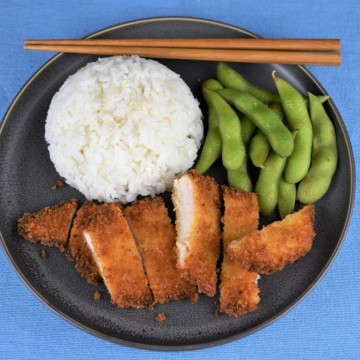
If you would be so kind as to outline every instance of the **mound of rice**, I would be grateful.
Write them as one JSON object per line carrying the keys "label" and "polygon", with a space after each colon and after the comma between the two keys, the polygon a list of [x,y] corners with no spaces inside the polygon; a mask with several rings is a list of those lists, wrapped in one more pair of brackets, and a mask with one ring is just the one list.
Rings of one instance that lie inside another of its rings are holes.
{"label": "mound of rice", "polygon": [[203,135],[202,116],[198,102],[180,76],[158,62],[137,57],[116,56],[99,60],[89,64],[68,78],[52,100],[46,121],[45,138],[49,145],[50,157],[60,175],[65,178],[67,183],[80,191],[88,200],[131,202],[139,195],[155,195],[171,188],[175,176],[189,169],[196,159]]}

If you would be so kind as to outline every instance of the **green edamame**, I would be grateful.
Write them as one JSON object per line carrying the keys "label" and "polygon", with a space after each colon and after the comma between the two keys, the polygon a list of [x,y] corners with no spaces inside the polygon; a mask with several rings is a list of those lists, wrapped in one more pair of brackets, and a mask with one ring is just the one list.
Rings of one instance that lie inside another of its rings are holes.
{"label": "green edamame", "polygon": [[293,152],[294,146],[294,141],[292,135],[286,126],[282,122],[275,113],[260,101],[250,94],[248,93],[232,89],[222,89],[217,91],[221,96],[249,118],[266,136],[273,150],[281,157],[288,157]]}
{"label": "green edamame", "polygon": [[227,172],[228,184],[232,187],[248,192],[252,192],[253,191],[253,187],[252,182],[249,176],[247,166],[247,161],[244,161],[240,168],[236,170],[228,170]]}
{"label": "green edamame", "polygon": [[249,156],[252,162],[255,167],[263,168],[264,167],[264,163],[269,152],[271,148],[268,140],[265,134],[262,132],[258,130],[257,132],[252,139],[249,146]]}
{"label": "green edamame", "polygon": [[210,91],[205,88],[204,92],[214,108],[219,122],[219,128],[222,141],[222,161],[226,169],[231,170],[239,169],[245,158],[246,154],[245,147],[242,140],[241,133],[241,126],[240,121],[236,113],[224,99],[214,91]]}
{"label": "green edamame", "polygon": [[248,144],[256,129],[256,125],[247,117],[245,116],[240,120],[241,122],[241,128],[242,138],[245,146],[246,148]]}
{"label": "green edamame", "polygon": [[217,77],[220,82],[224,87],[241,91],[245,91],[251,94],[255,97],[261,101],[266,104],[272,102],[280,102],[280,98],[279,95],[272,93],[257,86],[249,82],[245,78],[232,68],[223,62],[219,62],[217,69]]}
{"label": "green edamame", "polygon": [[296,131],[296,136],[294,142],[294,149],[287,161],[284,174],[286,182],[297,183],[303,179],[309,170],[311,159],[311,153],[313,133],[312,126],[305,102],[301,94],[292,86],[286,81],[276,76],[274,71],[273,78],[279,92],[282,104],[289,126],[292,131]]}
{"label": "green edamame", "polygon": [[311,166],[306,176],[299,184],[297,194],[297,199],[304,204],[316,202],[325,195],[330,186],[332,178],[336,170],[338,159],[336,136],[334,127],[321,103],[316,96],[309,94],[310,104],[310,112],[314,133],[312,152],[312,161]]}
{"label": "green edamame", "polygon": [[221,154],[222,148],[222,143],[218,123],[217,115],[213,107],[208,107],[208,130],[203,146],[199,159],[195,167],[198,172],[202,174],[206,172],[213,164],[217,160]]}
{"label": "green edamame", "polygon": [[205,88],[206,89],[210,91],[216,91],[222,89],[223,87],[220,82],[215,79],[208,79],[204,81],[202,85],[202,91],[203,93]]}
{"label": "green edamame", "polygon": [[286,162],[286,158],[282,158],[277,154],[275,152],[271,151],[266,160],[263,167],[260,172],[257,182],[255,186],[255,192],[257,193],[258,197],[259,206],[261,214],[265,216],[269,216],[273,212],[276,207],[278,200],[278,196],[279,182],[283,172]]}
{"label": "green edamame", "polygon": [[[330,97],[329,95],[317,95],[319,96],[315,96],[319,99],[322,104],[331,98]],[[306,97],[308,96],[304,97],[306,104],[306,105],[309,110],[310,104],[310,102],[308,97]]]}
{"label": "green edamame", "polygon": [[[279,95],[271,92],[251,83],[235,70],[223,62],[219,62],[217,69],[217,77],[220,82],[224,87],[241,91],[245,91],[251,94],[258,99],[264,103],[267,104],[271,102],[276,102],[280,104],[281,100]],[[320,95],[319,98],[322,103],[329,99],[329,96],[324,95]],[[308,98],[304,95],[304,99],[308,104]]]}
{"label": "green edamame", "polygon": [[281,103],[278,103],[274,102],[269,104],[269,108],[276,114],[281,121],[283,120],[284,114],[283,109]]}
{"label": "green edamame", "polygon": [[[255,167],[262,168],[265,160],[271,148],[270,144],[265,134],[258,129],[257,132],[250,142],[249,151],[249,155],[252,162]],[[269,107],[278,117],[281,121],[283,118],[283,112],[282,107],[280,103],[270,103]]]}
{"label": "green edamame", "polygon": [[286,182],[283,176],[282,176],[279,182],[278,195],[278,204],[277,204],[280,216],[282,219],[284,218],[289,214],[293,212],[295,206],[296,196],[296,186],[297,185]]}
{"label": "green edamame", "polygon": [[208,130],[203,146],[200,156],[195,168],[198,172],[202,174],[206,172],[214,162],[218,159],[221,154],[222,148],[222,142],[219,127],[219,121],[215,110],[213,106],[204,89],[213,90],[217,90],[222,88],[222,85],[217,81],[213,79],[209,79],[204,82],[202,87],[203,95],[208,106]]}
{"label": "green edamame", "polygon": [[[253,185],[248,173],[247,154],[245,159],[239,169],[235,170],[227,170],[227,174],[228,182],[229,186],[248,192],[253,192]],[[242,139],[246,149],[253,133],[256,129],[256,127],[251,120],[246,117],[244,117],[240,120],[241,124],[241,129]]]}

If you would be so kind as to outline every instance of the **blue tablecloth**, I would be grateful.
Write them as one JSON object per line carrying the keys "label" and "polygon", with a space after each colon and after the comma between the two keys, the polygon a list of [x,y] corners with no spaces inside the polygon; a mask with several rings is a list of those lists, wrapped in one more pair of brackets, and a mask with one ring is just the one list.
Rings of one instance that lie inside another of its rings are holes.
{"label": "blue tablecloth", "polygon": [[[310,67],[310,69],[331,95],[344,120],[350,135],[357,164],[360,141],[359,135],[360,93],[360,5],[356,0],[281,1],[263,1],[167,0],[133,0],[129,2],[118,0],[99,1],[93,0],[59,0],[55,1],[35,0],[0,0],[0,119],[25,81],[52,55],[48,53],[27,52],[22,49],[24,38],[80,38],[99,29],[115,24],[140,18],[162,16],[186,16],[206,18],[221,21],[245,28],[265,37],[341,38],[343,61],[341,67]],[[356,229],[360,222],[360,209],[355,205],[352,221],[345,241],[335,261],[318,286],[293,310],[273,324],[246,338],[224,345],[193,352],[162,353],[135,349],[109,343],[86,333],[71,325],[52,312],[33,295],[14,271],[2,249],[0,251],[0,306],[0,359],[126,359],[161,358],[188,359],[192,358],[219,359],[360,359],[360,281],[358,268],[360,248]]]}

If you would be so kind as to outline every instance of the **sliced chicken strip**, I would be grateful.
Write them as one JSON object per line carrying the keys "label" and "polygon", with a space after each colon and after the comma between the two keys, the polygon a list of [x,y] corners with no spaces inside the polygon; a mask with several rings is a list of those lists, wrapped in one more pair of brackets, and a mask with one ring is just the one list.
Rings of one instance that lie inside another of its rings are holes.
{"label": "sliced chicken strip", "polygon": [[[257,283],[259,276],[257,273],[249,271],[243,268],[231,259],[229,255],[224,250],[224,255],[221,269],[220,280],[220,297],[219,312],[227,313],[228,315],[238,317],[256,309],[260,300],[259,295],[259,289]],[[256,194],[237,190],[223,186],[224,214],[222,219],[223,225],[223,249],[225,250],[228,245],[232,240],[241,238],[245,235],[257,229],[259,221],[259,208]]]}
{"label": "sliced chicken strip", "polygon": [[152,292],[154,297],[154,304],[161,303],[186,297],[195,300],[197,293],[196,287],[184,279],[182,279],[176,266],[176,254],[175,247],[176,235],[175,230],[168,215],[168,211],[162,198],[157,197],[153,199],[147,199],[135,202],[131,206],[126,208],[124,212],[134,236],[144,263],[150,286]]}
{"label": "sliced chicken strip", "polygon": [[77,271],[84,277],[85,277],[90,284],[97,284],[101,279],[101,277],[91,251],[83,237],[83,231],[84,229],[91,219],[91,217],[95,215],[99,208],[99,206],[91,202],[85,202],[76,214],[71,231],[67,252],[68,259],[74,260]]}
{"label": "sliced chicken strip", "polygon": [[144,270],[141,257],[139,253],[133,236],[119,206],[115,204],[107,204],[99,206],[98,211],[92,218],[83,231],[83,235],[93,255],[100,273],[111,296],[111,301],[116,305],[120,307],[125,307],[140,308],[149,306],[152,302],[152,296]]}
{"label": "sliced chicken strip", "polygon": [[296,261],[301,257],[307,254],[311,249],[315,235],[314,226],[315,209],[313,205],[307,205],[298,212],[290,214],[281,221],[275,222],[258,231],[253,232],[238,240],[231,242],[227,248],[228,252],[233,260],[248,270],[255,271],[261,274],[269,274],[283,269],[286,265]]}
{"label": "sliced chicken strip", "polygon": [[27,240],[35,243],[36,242],[40,241],[43,245],[59,247],[62,252],[67,246],[70,228],[77,208],[77,199],[73,199],[69,200],[63,201],[53,206],[46,207],[35,213],[25,213],[18,221],[18,233]]}
{"label": "sliced chicken strip", "polygon": [[197,286],[199,293],[203,293],[211,297],[215,295],[216,291],[217,275],[217,263],[220,253],[220,190],[214,179],[201,175],[194,170],[190,170],[175,180],[172,195],[172,199],[176,214],[176,222],[177,238],[176,243],[178,255],[178,267],[181,271],[183,277]]}

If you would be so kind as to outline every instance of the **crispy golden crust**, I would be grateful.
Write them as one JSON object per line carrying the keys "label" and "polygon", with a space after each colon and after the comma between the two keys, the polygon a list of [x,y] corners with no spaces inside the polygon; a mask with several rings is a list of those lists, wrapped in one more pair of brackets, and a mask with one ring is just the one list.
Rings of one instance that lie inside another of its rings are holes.
{"label": "crispy golden crust", "polygon": [[[220,277],[220,302],[218,310],[232,316],[238,317],[256,309],[260,300],[259,295],[259,289],[257,285],[258,274],[244,269],[231,259],[229,255],[224,251],[224,255]],[[222,220],[223,226],[223,245],[224,249],[232,240],[241,238],[247,234],[257,229],[259,218],[259,209],[256,193],[248,193],[223,186],[224,209],[224,214]]]}
{"label": "crispy golden crust", "polygon": [[90,250],[82,234],[83,230],[91,219],[91,217],[95,215],[98,209],[98,206],[91,202],[85,202],[78,211],[74,220],[71,232],[67,252],[68,259],[75,261],[75,265],[78,272],[84,277],[85,277],[90,284],[97,284],[101,278],[96,263]]}
{"label": "crispy golden crust", "polygon": [[19,234],[29,241],[34,242],[40,241],[43,245],[59,247],[62,252],[64,250],[68,242],[68,237],[73,218],[77,208],[77,199],[70,199],[72,200],[63,201],[53,206],[46,207],[35,213],[25,213],[18,221],[18,230]]}
{"label": "crispy golden crust", "polygon": [[196,292],[196,287],[184,279],[181,278],[176,266],[176,256],[175,245],[176,235],[174,227],[171,223],[168,213],[162,198],[158,197],[157,198],[138,201],[125,209],[125,214],[138,245],[138,249],[143,259],[150,286],[154,297],[154,305],[158,303],[164,303],[170,300],[177,300],[185,297],[193,299]]}
{"label": "crispy golden crust", "polygon": [[253,231],[257,230],[259,223],[259,207],[256,193],[250,193],[223,186],[222,188],[223,192],[224,206],[224,215],[222,219],[223,226],[223,242],[225,247],[232,241],[235,239],[239,239]]}
{"label": "crispy golden crust", "polygon": [[119,206],[115,204],[99,205],[99,209],[86,226],[83,232],[85,239],[91,242],[93,254],[102,277],[110,293],[112,302],[119,307],[130,307],[137,308],[146,307],[152,303],[152,297],[143,267],[141,258],[136,246],[133,236]]}
{"label": "crispy golden crust", "polygon": [[261,274],[269,274],[281,270],[288,264],[294,262],[307,253],[311,249],[315,235],[314,226],[314,222],[315,210],[313,205],[308,205],[301,210],[295,213],[288,215],[284,220],[275,222],[263,228],[262,230],[253,232],[239,240],[234,241],[230,243],[227,249],[232,259],[237,262],[242,266],[249,270],[255,271]]}
{"label": "crispy golden crust", "polygon": [[[188,241],[191,245],[185,260],[184,264],[180,265],[178,261],[178,266],[181,270],[182,276],[193,284],[197,285],[199,293],[203,293],[210,297],[214,296],[216,292],[217,276],[217,261],[220,255],[220,191],[219,187],[213,178],[200,175],[196,170],[190,170],[181,176],[188,176],[192,183],[194,193],[192,201],[195,209],[191,229],[187,236]],[[182,221],[178,213],[177,203],[179,203],[175,183],[172,197],[176,213],[176,229],[179,234],[182,225]]]}

